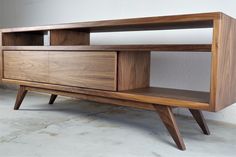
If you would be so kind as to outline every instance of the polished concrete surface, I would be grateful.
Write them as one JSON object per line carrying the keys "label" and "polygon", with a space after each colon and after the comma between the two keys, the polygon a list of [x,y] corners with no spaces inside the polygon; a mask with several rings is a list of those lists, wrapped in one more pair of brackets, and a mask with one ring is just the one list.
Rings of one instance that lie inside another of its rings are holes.
{"label": "polished concrete surface", "polygon": [[207,121],[211,132],[210,136],[203,135],[193,118],[177,116],[177,122],[185,142],[187,150],[183,151],[178,150],[155,112],[134,109],[103,104],[99,104],[92,102],[82,101],[60,97],[56,101],[54,105],[48,105],[49,95],[44,95],[33,93],[29,93],[26,97],[19,111],[12,110],[15,99],[16,92],[11,90],[6,90],[0,89],[0,157],[99,157],[187,157],[236,157],[236,126],[234,125],[211,121]]}

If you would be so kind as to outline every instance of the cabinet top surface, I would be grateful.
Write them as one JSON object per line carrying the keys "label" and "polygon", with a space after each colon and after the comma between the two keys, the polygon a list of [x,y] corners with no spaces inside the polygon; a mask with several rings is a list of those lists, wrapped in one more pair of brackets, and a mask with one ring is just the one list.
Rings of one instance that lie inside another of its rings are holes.
{"label": "cabinet top surface", "polygon": [[190,14],[178,15],[168,16],[148,17],[125,19],[110,20],[96,21],[83,22],[73,23],[54,25],[43,26],[25,27],[9,28],[3,29],[0,31],[4,33],[17,32],[40,31],[45,31],[63,29],[77,29],[86,31],[91,32],[102,32],[125,31],[148,30],[172,29],[176,29],[197,28],[209,28],[213,27],[213,21],[220,18],[225,13],[217,12],[211,12],[207,13]]}

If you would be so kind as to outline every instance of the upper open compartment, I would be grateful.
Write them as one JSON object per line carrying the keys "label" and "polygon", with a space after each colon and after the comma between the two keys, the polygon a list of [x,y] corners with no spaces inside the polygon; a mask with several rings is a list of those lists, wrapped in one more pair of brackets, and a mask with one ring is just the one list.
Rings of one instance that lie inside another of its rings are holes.
{"label": "upper open compartment", "polygon": [[2,36],[2,45],[5,46],[43,46],[44,44],[44,32],[42,31],[34,31],[30,32],[13,32],[3,33]]}
{"label": "upper open compartment", "polygon": [[[103,21],[85,22],[76,23],[59,25],[45,26],[33,27],[19,28],[15,28],[3,29],[2,32],[3,45],[6,49],[10,49],[14,46],[27,46],[26,50],[30,48],[29,46],[50,46],[52,47],[59,46],[74,46],[70,49],[83,50],[138,50],[169,51],[196,51],[211,52],[211,44],[156,44],[148,45],[144,44],[132,45],[90,45],[90,33],[105,32],[113,32],[136,31],[158,30],[181,29],[211,28],[215,29],[214,28],[214,21],[220,18],[221,13],[215,12],[217,13],[212,13],[190,14],[186,15],[166,16],[156,17],[136,18],[132,19],[110,20]],[[32,50],[36,47],[31,47]],[[41,48],[44,49],[47,47]],[[49,47],[46,49],[50,49]]]}

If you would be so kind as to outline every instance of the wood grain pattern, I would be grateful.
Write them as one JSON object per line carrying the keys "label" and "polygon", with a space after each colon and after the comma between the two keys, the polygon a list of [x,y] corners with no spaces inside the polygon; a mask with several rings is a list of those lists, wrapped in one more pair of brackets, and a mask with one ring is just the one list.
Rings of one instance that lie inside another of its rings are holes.
{"label": "wood grain pattern", "polygon": [[18,92],[15,104],[14,109],[14,110],[18,110],[19,109],[21,105],[23,100],[24,100],[25,95],[27,94],[27,90],[24,86],[20,86],[18,90]]}
{"label": "wood grain pattern", "polygon": [[43,32],[29,32],[31,33],[20,32],[16,33],[16,32],[14,33],[4,33],[2,34],[2,38],[3,46],[33,46],[31,45],[37,46],[44,45],[43,38]]}
{"label": "wood grain pattern", "polygon": [[159,105],[154,105],[154,106],[162,121],[166,127],[168,131],[172,137],[175,142],[177,146],[180,150],[185,150],[186,148],[184,143],[183,138],[182,138],[179,130],[174,116],[171,108],[172,107]]}
{"label": "wood grain pattern", "polygon": [[96,89],[111,90],[116,91],[116,73],[117,65],[116,67],[117,56],[116,52],[71,52],[49,52],[49,77],[50,75],[49,83],[56,84],[72,86],[81,87],[91,88]]}
{"label": "wood grain pattern", "polygon": [[215,88],[212,92],[216,92],[214,93],[214,97],[211,98],[216,102],[212,104],[213,108],[213,110],[218,111],[232,104],[236,101],[236,63],[236,35],[235,37],[236,31],[236,20],[226,15],[222,14],[219,22],[219,26],[215,28],[217,32],[215,33],[218,33],[216,38],[218,45],[216,46],[218,46],[213,52],[216,57],[214,59],[215,64],[213,68],[214,74],[215,80],[212,80],[214,84]]}
{"label": "wood grain pattern", "polygon": [[214,20],[213,32],[212,39],[212,45],[211,62],[211,68],[210,85],[210,109],[211,111],[215,111],[216,95],[216,90],[217,74],[217,70],[218,58],[217,60],[218,54],[217,56],[218,48],[219,31],[219,26],[220,20],[218,19],[219,20]]}
{"label": "wood grain pattern", "polygon": [[139,91],[139,89],[128,91],[120,92],[116,92],[100,90],[88,89],[84,88],[72,87],[60,85],[56,85],[40,83],[25,81],[16,80],[8,79],[3,79],[3,82],[10,83],[19,84],[32,87],[48,89],[53,90],[57,90],[66,92],[70,92],[83,94],[103,97],[107,98],[120,99],[139,102],[154,104],[159,104],[171,106],[183,107],[195,109],[205,110],[209,111],[209,93],[205,92],[200,92],[184,90],[168,89],[162,88],[152,87],[145,89],[141,89],[141,91]]}
{"label": "wood grain pattern", "polygon": [[55,51],[57,52],[37,51],[4,51],[4,78],[9,78],[19,80],[25,80],[30,81],[64,85],[90,88],[108,90],[116,90],[116,73],[117,65],[116,67],[117,56],[116,52],[74,52],[70,51],[64,52]]}
{"label": "wood grain pattern", "polygon": [[150,52],[135,52],[127,51],[129,52],[124,51],[120,51],[118,54],[118,91],[122,91],[132,89],[142,88],[149,87],[150,77]]}
{"label": "wood grain pattern", "polygon": [[122,31],[147,30],[170,29],[196,28],[208,28],[213,26],[213,20],[218,19],[222,13],[220,12],[213,12],[209,13],[190,14],[182,15],[163,16],[155,17],[149,17],[139,18],[125,19],[109,20],[99,21],[83,22],[68,24],[55,25],[47,26],[25,27],[17,28],[10,28],[1,30],[5,33],[8,32],[37,31],[39,30],[41,31],[46,30],[69,29],[87,29],[91,32],[100,32],[105,31],[103,32],[116,31]]}
{"label": "wood grain pattern", "polygon": [[66,45],[89,45],[90,43],[90,36],[89,32],[77,30],[70,30],[66,29],[64,30],[51,30],[50,33],[50,45],[61,45],[59,46]]}
{"label": "wood grain pattern", "polygon": [[161,45],[101,45],[77,46],[3,46],[3,50],[16,50],[35,51],[41,51],[39,50],[46,51],[94,51],[130,51],[134,52],[145,51],[171,51],[175,52],[179,51],[184,52],[198,52],[200,53],[211,52],[211,44],[165,44]]}
{"label": "wood grain pattern", "polygon": [[199,110],[189,109],[194,118],[202,130],[205,135],[210,135],[210,131],[209,130],[206,122],[204,118],[203,113]]}
{"label": "wood grain pattern", "polygon": [[[130,90],[122,92],[125,93],[127,95],[133,95],[138,99],[145,99],[148,101],[154,100],[155,99],[159,99],[159,102],[154,104],[172,105],[171,104],[171,103],[180,105],[178,101],[182,101],[182,105],[187,107],[187,106],[191,108],[188,103],[184,103],[183,101],[188,101],[192,102],[192,106],[194,106],[194,102],[207,103],[205,104],[209,103],[209,93],[207,92],[202,92],[186,90],[174,89],[166,88],[152,87],[148,87],[150,88],[145,88]],[[201,104],[195,104],[196,106]],[[163,103],[162,101],[163,99]]]}
{"label": "wood grain pattern", "polygon": [[24,51],[4,51],[4,78],[8,78],[20,80],[34,81],[39,82],[49,82],[48,71],[49,64],[48,63],[48,52],[44,51],[39,51],[41,52],[35,51],[36,52]]}

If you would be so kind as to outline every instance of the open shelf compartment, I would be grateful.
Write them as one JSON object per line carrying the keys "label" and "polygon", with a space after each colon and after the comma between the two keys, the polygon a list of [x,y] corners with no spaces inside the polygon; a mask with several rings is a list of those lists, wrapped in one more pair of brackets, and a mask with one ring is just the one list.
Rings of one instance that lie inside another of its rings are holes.
{"label": "open shelf compartment", "polygon": [[168,88],[152,87],[148,87],[146,88],[134,89],[121,92],[123,94],[127,96],[128,97],[132,98],[132,100],[147,102],[155,104],[160,104],[172,106],[184,106],[186,105],[192,108],[195,106],[201,107],[201,109],[205,109],[209,108],[209,104],[210,94],[209,92],[203,92],[187,90],[175,89]]}
{"label": "open shelf compartment", "polygon": [[[59,46],[86,45],[90,45],[90,33],[103,32],[116,32],[135,31],[158,30],[183,29],[206,28],[213,28],[214,22],[216,20],[221,16],[221,13],[217,12],[213,13],[208,13],[194,14],[184,15],[170,16],[152,17],[128,19],[99,21],[87,22],[83,22],[68,24],[57,25],[45,26],[32,27],[10,28],[1,30],[2,34],[2,46],[44,46],[44,40],[45,34],[48,34],[48,45],[55,46],[61,45]],[[196,47],[191,47],[194,49]]]}

